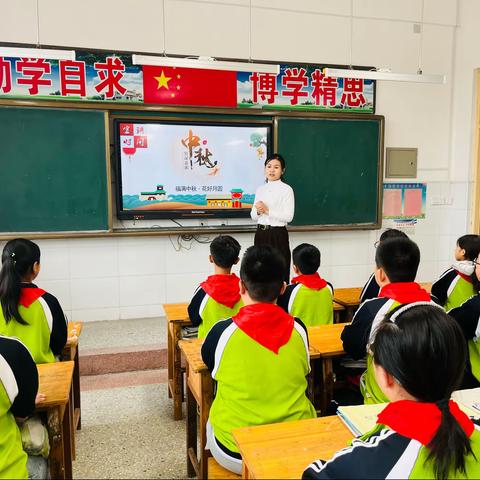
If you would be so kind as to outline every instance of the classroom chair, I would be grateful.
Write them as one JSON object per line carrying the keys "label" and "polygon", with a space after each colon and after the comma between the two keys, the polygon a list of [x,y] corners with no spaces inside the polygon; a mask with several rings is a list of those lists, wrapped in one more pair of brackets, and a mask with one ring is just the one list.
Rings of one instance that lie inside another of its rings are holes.
{"label": "classroom chair", "polygon": [[227,479],[240,479],[240,476],[224,468],[219,464],[216,461],[213,457],[208,457],[208,479],[216,480]]}

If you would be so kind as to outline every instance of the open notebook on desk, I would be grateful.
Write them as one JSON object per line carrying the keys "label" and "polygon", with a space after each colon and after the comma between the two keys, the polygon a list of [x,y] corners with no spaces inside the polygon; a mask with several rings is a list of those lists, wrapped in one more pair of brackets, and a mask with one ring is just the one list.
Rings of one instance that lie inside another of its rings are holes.
{"label": "open notebook on desk", "polygon": [[[385,402],[380,404],[366,405],[340,406],[337,410],[337,414],[349,429],[355,436],[361,436],[373,429],[376,424],[378,414],[387,406]],[[477,404],[480,409],[480,388],[474,389],[457,391],[452,394],[452,399],[456,401],[463,412],[470,417],[480,418],[480,411],[472,405]]]}
{"label": "open notebook on desk", "polygon": [[471,417],[480,418],[480,388],[475,388],[473,389],[460,390],[453,392],[453,393],[451,398],[456,401],[464,412]]}

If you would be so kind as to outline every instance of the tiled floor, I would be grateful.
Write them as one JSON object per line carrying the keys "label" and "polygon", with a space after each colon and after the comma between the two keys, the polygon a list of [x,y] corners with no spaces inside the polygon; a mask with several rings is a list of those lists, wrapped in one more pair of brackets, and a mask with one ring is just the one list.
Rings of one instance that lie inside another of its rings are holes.
{"label": "tiled floor", "polygon": [[89,322],[84,323],[80,341],[81,351],[100,348],[128,347],[139,345],[166,345],[166,321],[165,317],[158,317],[158,318]]}
{"label": "tiled floor", "polygon": [[[74,478],[82,479],[113,478],[186,478],[185,420],[174,422],[171,401],[167,396],[166,369],[157,369],[81,377],[82,429],[77,432],[77,458],[73,465]],[[80,357],[87,352],[92,356],[106,348],[120,351],[134,349],[139,351],[166,347],[165,318],[93,322],[85,322],[80,339]],[[104,361],[99,354],[99,361]]]}
{"label": "tiled floor", "polygon": [[[103,478],[186,478],[185,441],[185,421],[173,421],[171,399],[168,399],[166,383],[155,383],[110,388],[115,385],[136,383],[134,374],[125,374],[109,375],[102,379],[97,379],[97,385],[92,385],[92,378],[88,380],[89,386],[82,391],[82,430],[77,433],[77,459],[73,465],[74,478],[90,479]],[[146,372],[144,380],[150,382],[156,375],[160,381],[165,377],[162,371]],[[91,389],[99,387],[103,389]]]}

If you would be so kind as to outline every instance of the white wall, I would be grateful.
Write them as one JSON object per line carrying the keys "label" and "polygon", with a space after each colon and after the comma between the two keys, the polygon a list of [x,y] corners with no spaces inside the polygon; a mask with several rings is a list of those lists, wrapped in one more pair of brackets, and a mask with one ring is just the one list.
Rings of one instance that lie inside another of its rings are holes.
{"label": "white wall", "polygon": [[[101,1],[39,0],[39,31],[36,30],[36,0],[13,2],[1,0],[0,42],[35,43],[38,34],[41,44],[159,53],[165,48],[168,53],[271,60],[349,63],[352,42],[352,63],[387,67],[400,72],[416,72],[421,35],[414,33],[414,24],[422,20],[422,0],[353,0],[353,37],[350,30],[350,0],[252,0],[250,46],[249,42],[250,20],[249,0],[165,0],[165,5],[159,0],[105,0]],[[423,69],[425,73],[443,73],[447,75],[447,85],[430,85],[384,82],[377,84],[377,112],[386,118],[385,147],[417,147],[419,152],[419,180],[428,183],[427,218],[417,225],[413,238],[418,242],[422,252],[419,281],[432,281],[451,260],[456,238],[468,230],[473,108],[473,70],[480,66],[479,37],[480,2],[476,0],[425,0],[423,24]],[[41,241],[43,269],[37,282],[58,296],[73,320],[92,320],[145,317],[162,314],[161,303],[188,300],[196,284],[210,273],[207,246],[193,242],[188,250],[176,252],[168,237],[49,240]],[[373,243],[379,231],[296,233],[291,235],[291,246],[304,242],[314,242],[322,251],[322,274],[337,286],[361,286],[373,267]],[[430,206],[432,196],[452,198],[452,206]],[[238,235],[244,248],[252,242],[252,235]],[[163,32],[164,12],[166,28]]]}

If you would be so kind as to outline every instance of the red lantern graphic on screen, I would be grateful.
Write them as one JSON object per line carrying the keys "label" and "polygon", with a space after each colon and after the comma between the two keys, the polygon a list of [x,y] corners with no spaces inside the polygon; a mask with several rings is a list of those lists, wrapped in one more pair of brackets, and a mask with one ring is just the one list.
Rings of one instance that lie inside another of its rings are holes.
{"label": "red lantern graphic on screen", "polygon": [[130,156],[135,154],[137,148],[135,142],[133,134],[132,136],[121,136],[121,147],[124,154]]}

